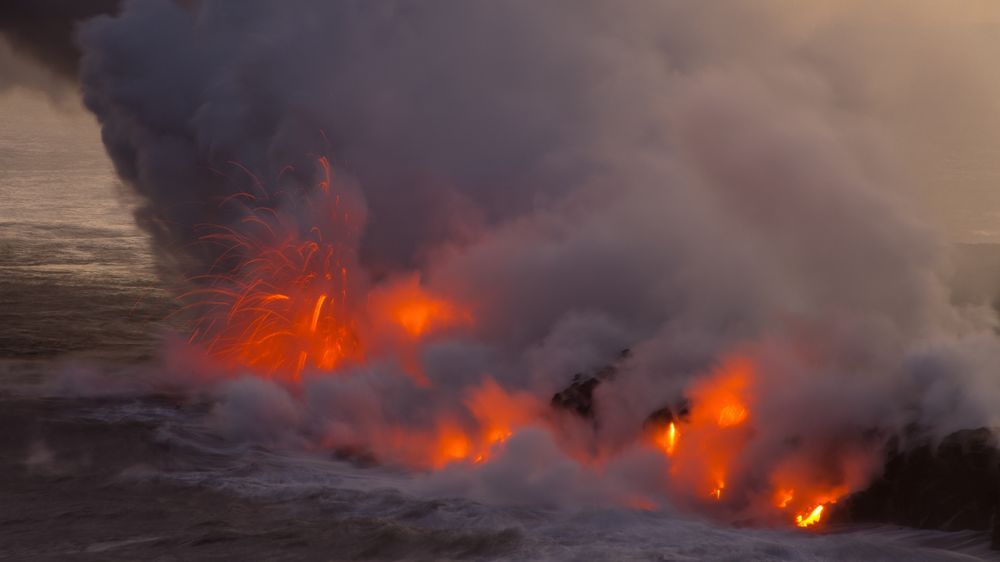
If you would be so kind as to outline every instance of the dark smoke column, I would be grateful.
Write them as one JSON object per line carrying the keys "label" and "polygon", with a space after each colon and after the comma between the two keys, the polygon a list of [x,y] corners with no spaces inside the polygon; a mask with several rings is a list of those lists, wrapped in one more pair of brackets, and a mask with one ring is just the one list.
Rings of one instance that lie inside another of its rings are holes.
{"label": "dark smoke column", "polygon": [[0,7],[0,34],[19,52],[70,80],[76,80],[80,56],[74,37],[76,29],[81,22],[96,16],[117,12],[121,0],[6,0]]}

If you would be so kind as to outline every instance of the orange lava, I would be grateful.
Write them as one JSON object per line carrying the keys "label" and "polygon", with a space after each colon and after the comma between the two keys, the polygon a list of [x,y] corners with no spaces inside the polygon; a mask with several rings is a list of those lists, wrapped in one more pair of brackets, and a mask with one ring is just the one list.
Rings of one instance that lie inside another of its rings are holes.
{"label": "orange lava", "polygon": [[805,528],[819,523],[821,519],[824,508],[824,505],[818,505],[808,512],[808,513],[804,518],[801,514],[796,516],[796,525],[799,527]]}
{"label": "orange lava", "polygon": [[667,426],[657,433],[654,437],[654,441],[656,444],[663,452],[669,456],[673,455],[676,448],[679,435],[677,431],[676,424],[673,422],[669,422]]}
{"label": "orange lava", "polygon": [[410,275],[386,284],[372,291],[369,296],[369,309],[376,323],[393,325],[409,339],[417,339],[443,329],[470,323],[472,318],[469,313],[450,301],[430,293],[420,285],[418,276]]}
{"label": "orange lava", "polygon": [[[722,363],[719,368],[702,379],[696,381],[689,391],[692,406],[689,418],[682,429],[675,429],[673,444],[665,450],[672,459],[671,477],[687,489],[718,501],[722,499],[733,461],[747,440],[746,425],[749,416],[749,388],[753,369],[749,360],[741,357],[733,357]],[[678,442],[677,435],[681,430],[685,435],[683,443]]]}
{"label": "orange lava", "polygon": [[[757,379],[756,366],[749,356],[735,355],[727,358],[714,370],[693,382],[687,392],[690,402],[690,415],[679,423],[671,422],[653,434],[653,442],[670,460],[669,478],[672,488],[693,502],[706,501],[726,503],[756,502],[760,494],[755,483],[752,488],[741,479],[745,471],[743,455],[753,440],[755,433],[753,410]],[[791,449],[787,457],[771,459],[770,489],[764,497],[769,499],[755,509],[757,513],[768,510],[792,519],[800,528],[820,524],[824,506],[835,502],[863,480],[865,472],[863,456],[845,450],[832,465],[819,463],[817,459]]]}
{"label": "orange lava", "polygon": [[[191,279],[196,288],[180,296],[187,309],[197,313],[189,341],[200,344],[219,360],[270,375],[296,378],[308,366],[327,371],[364,356],[352,301],[350,272],[354,267],[353,249],[345,247],[329,230],[313,228],[303,235],[296,220],[271,208],[251,194],[240,194],[253,205],[235,226],[212,226],[209,233],[201,237],[202,242],[221,247],[220,256],[207,274]],[[340,195],[330,191],[329,163],[322,157],[318,162],[324,176],[309,203],[338,223],[337,229],[350,228],[349,215],[342,207]]]}
{"label": "orange lava", "polygon": [[[273,202],[245,192],[229,197],[222,205],[241,205],[242,219],[229,226],[210,226],[201,242],[216,246],[218,258],[206,274],[190,280],[195,288],[180,297],[195,315],[189,340],[226,364],[294,382],[305,372],[327,373],[377,357],[393,357],[421,385],[430,384],[422,369],[421,347],[435,337],[474,323],[466,303],[457,303],[425,286],[418,274],[400,275],[369,287],[357,263],[356,248],[361,225],[355,224],[325,158],[317,159],[318,184],[302,196],[301,207],[286,212],[267,206]],[[864,452],[848,450],[817,453],[801,442],[775,458],[766,459],[767,472],[747,474],[747,456],[758,429],[754,411],[758,380],[757,366],[750,354],[733,354],[685,389],[691,411],[644,435],[669,459],[669,485],[683,500],[700,505],[761,507],[804,528],[820,524],[825,506],[835,502],[866,477]],[[362,437],[377,456],[424,468],[440,468],[456,463],[481,464],[497,457],[518,429],[545,422],[546,405],[530,394],[507,391],[488,376],[477,387],[470,388],[453,411],[438,414],[422,428],[378,427]],[[651,510],[656,504],[641,496],[627,495],[622,499],[628,504]],[[355,446],[345,438],[343,444],[331,441],[329,446]]]}
{"label": "orange lava", "polygon": [[369,294],[357,265],[356,248],[360,225],[356,224],[334,179],[328,159],[317,158],[319,178],[316,187],[301,196],[301,209],[286,212],[270,207],[268,198],[242,192],[223,201],[222,205],[239,205],[244,218],[232,226],[209,225],[201,243],[218,247],[219,257],[207,273],[189,280],[196,287],[180,296],[186,311],[195,312],[189,342],[200,345],[215,358],[234,367],[244,367],[272,377],[297,380],[305,369],[329,373],[347,364],[363,361],[373,353],[392,352],[378,347],[398,331],[409,341],[404,345],[385,345],[402,355],[408,370],[419,374],[417,342],[440,328],[469,321],[469,315],[448,301],[428,293],[414,276],[386,283]]}
{"label": "orange lava", "polygon": [[418,464],[439,468],[452,463],[460,462],[481,463],[489,461],[514,433],[517,429],[538,421],[541,413],[541,406],[533,396],[525,393],[509,392],[500,387],[492,378],[487,377],[480,386],[472,389],[466,394],[464,404],[474,419],[474,423],[466,427],[452,421],[439,423],[430,453],[430,458],[409,460]]}

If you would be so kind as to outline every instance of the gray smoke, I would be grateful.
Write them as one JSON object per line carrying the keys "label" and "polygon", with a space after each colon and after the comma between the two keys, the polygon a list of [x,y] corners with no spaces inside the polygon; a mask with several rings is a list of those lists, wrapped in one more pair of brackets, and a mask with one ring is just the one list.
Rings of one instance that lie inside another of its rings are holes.
{"label": "gray smoke", "polygon": [[116,12],[120,0],[6,0],[0,8],[0,92],[14,86],[46,91],[53,94],[58,94],[75,86],[80,55],[74,36],[77,25],[94,16]]}
{"label": "gray smoke", "polygon": [[[998,424],[1000,386],[994,373],[1000,354],[991,310],[950,303],[948,247],[914,200],[929,186],[923,175],[945,128],[963,142],[993,139],[993,132],[964,132],[959,123],[996,123],[997,80],[974,71],[984,38],[930,3],[799,2],[573,1],[207,1],[188,9],[166,0],[127,1],[120,16],[94,19],[81,32],[85,102],[101,122],[106,146],[122,178],[145,198],[139,222],[154,235],[163,260],[190,275],[217,256],[194,243],[198,224],[232,221],[218,202],[255,184],[279,199],[290,183],[306,190],[313,180],[310,158],[328,153],[337,172],[359,186],[368,215],[359,258],[374,279],[417,268],[427,286],[475,304],[476,327],[460,339],[427,349],[423,360],[434,391],[394,386],[384,367],[315,384],[300,424],[357,434],[380,424],[422,421],[428,408],[461,410],[462,390],[489,373],[508,389],[527,389],[544,401],[577,369],[596,366],[628,345],[634,351],[623,375],[598,390],[602,447],[623,446],[649,412],[679,398],[686,384],[725,355],[750,346],[761,367],[754,407],[759,432],[745,464],[764,470],[783,444],[805,435],[827,450],[878,429],[884,437],[914,423],[939,429]],[[256,403],[261,387],[243,385],[237,403]],[[525,451],[547,449],[533,433],[518,442]],[[491,477],[504,482],[512,465],[500,463]]]}

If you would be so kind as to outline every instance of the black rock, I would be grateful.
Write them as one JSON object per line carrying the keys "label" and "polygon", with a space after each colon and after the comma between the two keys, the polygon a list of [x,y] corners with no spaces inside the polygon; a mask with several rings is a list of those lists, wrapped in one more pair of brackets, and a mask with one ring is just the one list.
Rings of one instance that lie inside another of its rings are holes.
{"label": "black rock", "polygon": [[984,428],[973,430],[963,430],[950,434],[937,445],[925,439],[917,445],[904,448],[897,441],[891,442],[887,450],[884,472],[865,490],[852,494],[831,507],[831,520],[845,522],[872,522],[896,524],[920,528],[946,530],[979,530],[991,532],[994,548],[1000,547],[1000,451],[994,431]]}
{"label": "black rock", "polygon": [[586,419],[594,420],[594,401],[593,394],[594,390],[602,381],[611,379],[616,375],[620,364],[629,357],[631,353],[629,349],[625,349],[620,352],[618,359],[613,363],[602,368],[590,375],[579,373],[574,375],[569,386],[552,397],[550,404],[554,409],[572,412]]}
{"label": "black rock", "polygon": [[651,428],[662,428],[674,422],[682,422],[686,421],[689,415],[689,402],[685,399],[672,408],[668,406],[663,407],[649,414],[643,424],[643,429],[648,430]]}

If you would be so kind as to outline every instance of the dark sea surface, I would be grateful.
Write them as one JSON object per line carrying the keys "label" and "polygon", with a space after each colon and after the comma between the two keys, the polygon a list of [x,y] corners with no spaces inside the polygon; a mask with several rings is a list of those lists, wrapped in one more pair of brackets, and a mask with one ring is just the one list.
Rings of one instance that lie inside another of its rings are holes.
{"label": "dark sea surface", "polygon": [[213,429],[214,395],[183,385],[171,386],[153,374],[162,372],[164,335],[170,332],[172,300],[157,279],[147,240],[133,225],[128,198],[122,195],[98,142],[96,128],[82,115],[39,112],[37,104],[6,103],[0,109],[0,313],[0,560],[354,560],[358,559],[653,560],[965,560],[990,558],[982,533],[940,533],[887,527],[842,528],[823,533],[731,528],[676,513],[615,508],[491,505],[460,498],[429,495],[414,483],[421,475],[386,467],[357,466],[324,453],[235,441]]}
{"label": "dark sea surface", "polygon": [[165,317],[169,301],[158,285],[147,240],[135,227],[129,202],[115,178],[100,145],[96,126],[82,113],[67,114],[38,112],[33,104],[7,104],[14,107],[0,107],[0,181],[0,357],[8,359],[49,358],[70,354],[112,358],[148,356],[154,340],[155,321]]}

